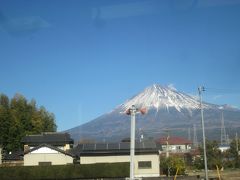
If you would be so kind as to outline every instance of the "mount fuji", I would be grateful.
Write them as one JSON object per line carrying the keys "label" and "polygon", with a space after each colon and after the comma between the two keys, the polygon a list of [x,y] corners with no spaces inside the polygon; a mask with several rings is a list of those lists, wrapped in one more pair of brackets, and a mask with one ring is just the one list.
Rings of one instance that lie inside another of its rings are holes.
{"label": "mount fuji", "polygon": [[[136,119],[136,131],[137,135],[145,134],[146,136],[155,138],[167,133],[166,130],[171,132],[171,134],[186,136],[189,135],[188,128],[190,131],[194,124],[198,129],[197,133],[201,133],[201,120],[199,104],[200,104],[198,99],[185,93],[180,92],[173,88],[168,86],[163,86],[156,84],[148,87],[138,94],[117,107],[110,112],[103,115],[85,124],[73,128],[66,131],[76,140],[85,139],[93,139],[96,141],[117,141],[130,136],[130,117],[126,115],[126,111],[134,104],[137,108],[147,108],[147,113],[144,115],[137,114]],[[225,122],[225,126],[231,130],[231,134],[239,130],[240,124],[240,110],[229,105],[219,105],[203,102],[204,115],[207,137],[208,138],[220,137],[221,113],[224,112]]]}

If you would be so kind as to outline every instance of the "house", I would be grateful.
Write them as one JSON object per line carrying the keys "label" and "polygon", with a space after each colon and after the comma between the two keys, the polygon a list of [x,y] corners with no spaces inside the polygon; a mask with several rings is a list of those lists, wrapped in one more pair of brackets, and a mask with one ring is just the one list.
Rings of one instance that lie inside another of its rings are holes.
{"label": "house", "polygon": [[72,154],[67,152],[72,148],[74,142],[73,140],[68,133],[58,133],[54,132],[48,133],[50,132],[46,133],[42,133],[37,135],[31,135],[25,136],[22,140],[23,145],[24,143],[24,156],[23,158],[24,162],[24,166],[48,165],[58,165],[73,164],[74,158],[76,157]]}
{"label": "house", "polygon": [[[85,144],[80,144],[73,148],[70,152],[76,155],[79,159],[80,164],[84,164],[107,163],[130,162],[130,142],[121,142],[119,143],[107,143]],[[136,143],[135,148],[135,162],[134,160],[135,168],[135,177],[160,177],[159,162],[159,153],[154,142],[142,142],[140,143]]]}
{"label": "house", "polygon": [[221,145],[217,148],[222,152],[225,152],[230,149],[230,146],[228,145]]}
{"label": "house", "polygon": [[57,147],[52,146],[48,144],[42,144],[38,146],[33,148],[32,148],[24,153],[24,166],[35,166],[40,165],[44,166],[49,165],[62,165],[73,164],[75,156],[72,154]]}
{"label": "house", "polygon": [[156,143],[160,145],[161,145],[162,149],[163,152],[167,152],[167,151],[171,153],[186,153],[190,151],[191,149],[192,142],[190,140],[180,137],[161,137],[160,139],[156,140]]}
{"label": "house", "polygon": [[47,144],[65,151],[68,150],[73,147],[74,140],[73,142],[73,140],[68,133],[47,132],[42,133],[37,135],[28,135],[23,138],[21,142],[24,144],[24,152],[27,151],[28,151],[42,144]]}

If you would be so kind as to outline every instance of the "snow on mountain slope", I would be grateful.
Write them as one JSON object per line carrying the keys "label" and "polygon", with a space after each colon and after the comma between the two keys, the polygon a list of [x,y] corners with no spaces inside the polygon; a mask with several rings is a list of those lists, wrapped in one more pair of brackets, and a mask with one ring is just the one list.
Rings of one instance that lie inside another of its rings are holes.
{"label": "snow on mountain slope", "polygon": [[[110,112],[103,115],[89,122],[66,131],[71,134],[73,138],[78,140],[82,138],[90,138],[98,140],[120,140],[121,138],[128,137],[130,132],[130,117],[125,114],[127,109],[134,105],[138,108],[146,107],[149,111],[143,116],[137,116],[136,129],[142,129],[152,137],[158,136],[165,128],[186,128],[192,127],[194,123],[200,127],[200,121],[201,117],[200,115],[199,100],[196,98],[176,90],[170,87],[155,84],[149,87],[148,87],[138,94],[124,103],[120,105]],[[221,105],[223,106],[203,102],[205,123],[206,123],[206,127],[218,128],[220,125],[219,119],[222,111],[224,111],[225,119],[226,120],[225,124],[234,127],[240,127],[239,116],[240,118],[240,110],[228,105]],[[213,135],[217,132],[213,129]]]}
{"label": "snow on mountain slope", "polygon": [[[186,94],[182,93],[179,92],[172,88],[168,87],[161,86],[157,84],[155,84],[149,87],[148,87],[142,92],[131,99],[126,101],[126,102],[119,107],[123,110],[124,111],[125,111],[133,105],[134,105],[140,108],[143,107],[150,109],[155,107],[157,111],[161,108],[167,109],[167,111],[169,107],[174,107],[177,111],[181,112],[181,109],[198,109],[199,107],[199,101],[195,98]],[[213,108],[213,105],[208,104],[204,103],[203,106],[205,108]]]}

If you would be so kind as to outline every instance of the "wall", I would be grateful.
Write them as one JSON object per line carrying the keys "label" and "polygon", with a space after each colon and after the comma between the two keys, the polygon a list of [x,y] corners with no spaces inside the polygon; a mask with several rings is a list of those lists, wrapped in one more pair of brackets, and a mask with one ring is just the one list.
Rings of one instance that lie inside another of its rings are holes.
{"label": "wall", "polygon": [[24,166],[35,166],[39,165],[39,162],[51,162],[53,166],[54,165],[60,165],[69,164],[73,164],[73,157],[60,153],[29,153],[24,155]]}
{"label": "wall", "polygon": [[[151,154],[153,155],[135,155],[135,176],[138,177],[156,177],[160,176],[159,165],[159,155],[155,154]],[[126,155],[116,155],[114,156],[84,156],[80,157],[80,164],[86,164],[105,163],[109,163],[126,162],[130,162],[130,156]],[[138,167],[138,162],[141,161],[151,161],[151,168],[143,169],[142,169]]]}

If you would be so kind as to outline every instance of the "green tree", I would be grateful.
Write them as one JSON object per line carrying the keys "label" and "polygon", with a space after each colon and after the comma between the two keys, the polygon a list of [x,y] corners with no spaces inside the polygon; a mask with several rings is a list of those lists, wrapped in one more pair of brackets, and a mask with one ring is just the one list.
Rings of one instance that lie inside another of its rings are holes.
{"label": "green tree", "polygon": [[228,167],[236,168],[240,168],[240,160],[239,151],[239,147],[237,149],[237,145],[239,146],[240,144],[240,139],[235,139],[231,141],[230,145],[230,149],[226,152],[226,157],[225,155],[226,163],[230,166]]}
{"label": "green tree", "polygon": [[[207,139],[206,144],[206,149],[207,159],[208,169],[216,169],[216,164],[218,167],[222,167],[223,165],[223,157],[221,151],[219,150],[219,146],[217,142],[218,141],[208,141]],[[198,169],[203,169],[204,167],[203,149],[202,147],[199,148],[200,152],[200,156],[195,158],[194,162],[194,166]]]}
{"label": "green tree", "polygon": [[3,147],[5,151],[12,151],[22,149],[21,144],[21,139],[25,136],[31,134],[37,134],[43,132],[49,132],[56,131],[55,117],[54,117],[53,113],[48,112],[43,106],[38,108],[34,99],[28,102],[26,98],[20,94],[16,94],[11,100],[4,94],[0,94],[0,142]]}
{"label": "green tree", "polygon": [[161,159],[160,163],[160,167],[162,170],[163,174],[166,174],[167,176],[171,175],[175,175],[178,168],[178,174],[185,174],[185,164],[183,158],[176,156],[171,156],[167,158],[166,157],[162,158]]}
{"label": "green tree", "polygon": [[10,111],[9,106],[10,106],[9,102],[9,98],[5,95],[4,94],[0,94],[0,145],[4,147],[6,147],[8,145],[9,139],[8,133],[9,135],[9,129],[11,125]]}

